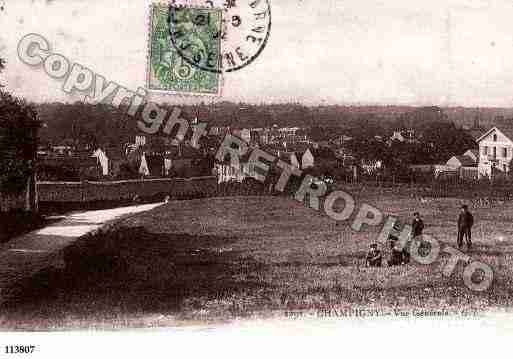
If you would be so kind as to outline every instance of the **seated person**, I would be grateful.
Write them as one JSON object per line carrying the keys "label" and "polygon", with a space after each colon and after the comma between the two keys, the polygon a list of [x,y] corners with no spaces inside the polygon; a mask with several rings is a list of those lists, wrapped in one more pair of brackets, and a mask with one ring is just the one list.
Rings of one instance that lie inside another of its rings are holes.
{"label": "seated person", "polygon": [[371,244],[369,252],[367,253],[366,262],[366,266],[371,267],[381,267],[382,261],[382,256],[381,252],[378,248],[377,244]]}

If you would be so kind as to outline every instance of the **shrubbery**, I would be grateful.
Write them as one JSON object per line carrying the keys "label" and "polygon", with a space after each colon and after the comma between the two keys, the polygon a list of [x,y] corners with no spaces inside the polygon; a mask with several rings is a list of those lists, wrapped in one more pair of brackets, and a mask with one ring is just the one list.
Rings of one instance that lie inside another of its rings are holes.
{"label": "shrubbery", "polygon": [[26,182],[30,175],[35,165],[35,155],[37,147],[37,139],[36,132],[39,125],[36,113],[31,105],[29,105],[23,100],[17,98],[0,89],[0,166],[1,170],[0,175],[0,191],[4,193],[18,193],[22,191],[26,188]]}

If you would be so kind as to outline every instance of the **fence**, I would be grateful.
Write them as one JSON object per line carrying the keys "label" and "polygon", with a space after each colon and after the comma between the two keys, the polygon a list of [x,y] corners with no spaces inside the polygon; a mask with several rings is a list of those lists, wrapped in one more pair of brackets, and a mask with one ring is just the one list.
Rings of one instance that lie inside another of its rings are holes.
{"label": "fence", "polygon": [[494,201],[498,203],[513,200],[513,181],[490,181],[485,179],[481,180],[471,180],[455,177],[448,180],[432,180],[429,182],[416,182],[402,183],[386,181],[363,181],[356,183],[348,183],[339,182],[338,187],[351,192],[349,193],[360,193],[362,188],[373,189],[411,197],[424,198],[456,198],[473,201],[484,202],[490,202]]}
{"label": "fence", "polygon": [[199,197],[205,197],[213,195],[217,192],[217,181],[215,176],[202,177],[183,179],[177,178],[130,180],[120,181],[98,182],[82,181],[84,182],[37,182],[38,197],[40,202],[56,202],[81,203],[107,201],[123,201],[132,200],[135,198],[157,198],[162,199],[168,195],[172,198]]}

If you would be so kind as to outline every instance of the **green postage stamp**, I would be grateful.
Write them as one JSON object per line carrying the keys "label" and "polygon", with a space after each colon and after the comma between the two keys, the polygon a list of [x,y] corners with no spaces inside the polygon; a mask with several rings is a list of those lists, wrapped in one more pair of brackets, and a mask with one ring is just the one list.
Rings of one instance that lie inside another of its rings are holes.
{"label": "green postage stamp", "polygon": [[174,8],[164,3],[152,3],[150,10],[150,31],[147,82],[148,90],[179,94],[208,95],[219,95],[222,81],[221,72],[217,71],[221,49],[221,44],[222,10],[217,8]]}

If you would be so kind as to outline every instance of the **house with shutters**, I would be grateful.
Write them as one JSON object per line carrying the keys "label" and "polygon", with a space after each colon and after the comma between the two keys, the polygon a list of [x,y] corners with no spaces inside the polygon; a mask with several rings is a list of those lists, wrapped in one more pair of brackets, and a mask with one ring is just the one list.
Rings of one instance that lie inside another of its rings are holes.
{"label": "house with shutters", "polygon": [[477,142],[479,146],[479,153],[478,172],[480,178],[487,177],[491,177],[496,174],[506,173],[510,171],[511,161],[513,158],[513,129],[493,127],[478,138]]}

